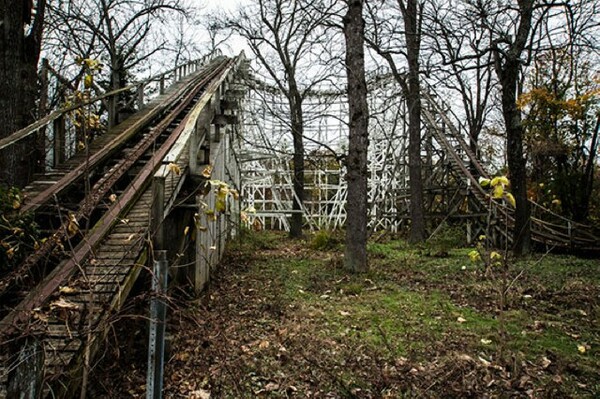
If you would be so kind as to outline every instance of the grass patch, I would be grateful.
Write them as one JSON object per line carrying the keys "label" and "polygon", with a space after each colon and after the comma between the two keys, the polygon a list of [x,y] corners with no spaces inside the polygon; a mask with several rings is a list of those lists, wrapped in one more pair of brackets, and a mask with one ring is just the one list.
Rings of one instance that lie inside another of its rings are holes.
{"label": "grass patch", "polygon": [[[218,319],[203,324],[202,337],[219,337],[223,343],[210,343],[208,357],[219,358],[219,363],[193,366],[212,375],[205,384],[219,397],[250,397],[254,395],[315,397],[407,397],[423,395],[430,397],[532,396],[537,397],[595,397],[600,385],[598,348],[600,344],[599,309],[600,266],[598,261],[548,255],[540,261],[534,257],[514,263],[509,272],[512,282],[507,306],[502,313],[498,310],[499,282],[468,259],[469,248],[448,249],[443,257],[431,256],[431,250],[421,246],[412,246],[401,240],[368,244],[371,272],[358,275],[349,274],[343,268],[342,247],[288,239],[283,233],[261,232],[251,234],[234,248],[233,268],[237,259],[251,259],[220,283],[220,290],[228,293],[211,294],[211,314],[218,313]],[[500,314],[504,318],[505,332],[500,331]]]}

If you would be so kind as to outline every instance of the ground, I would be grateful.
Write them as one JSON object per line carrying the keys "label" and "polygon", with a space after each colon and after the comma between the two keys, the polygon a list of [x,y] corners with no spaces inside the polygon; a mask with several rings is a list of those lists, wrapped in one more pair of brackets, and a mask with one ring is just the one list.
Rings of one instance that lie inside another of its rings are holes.
{"label": "ground", "polygon": [[[517,262],[511,261],[506,275],[469,261],[470,248],[457,249],[410,246],[404,241],[385,239],[369,244],[371,272],[352,276],[343,270],[341,239],[325,236],[299,241],[274,232],[249,233],[231,245],[207,292],[199,299],[188,298],[179,290],[174,290],[169,315],[168,331],[172,338],[165,370],[165,398],[241,398],[264,397],[376,398],[432,397],[482,398],[491,397],[573,398],[600,397],[600,260],[563,255],[537,254]],[[126,318],[115,326],[118,345],[111,345],[92,374],[89,397],[144,397],[145,386],[147,326],[142,318]],[[504,280],[508,286],[504,309],[500,311],[500,288]]]}

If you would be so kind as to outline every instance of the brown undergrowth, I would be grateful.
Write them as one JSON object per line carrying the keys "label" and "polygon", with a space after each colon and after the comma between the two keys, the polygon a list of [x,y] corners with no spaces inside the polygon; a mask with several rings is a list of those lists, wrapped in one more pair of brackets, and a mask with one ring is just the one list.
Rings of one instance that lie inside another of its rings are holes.
{"label": "brown undergrowth", "polygon": [[[455,398],[529,397],[533,398],[596,397],[600,394],[599,356],[600,332],[600,262],[564,256],[548,256],[541,261],[535,257],[515,263],[510,272],[515,278],[504,313],[506,320],[506,335],[498,334],[497,285],[467,259],[468,249],[451,250],[446,258],[427,256],[427,250],[411,247],[399,240],[370,245],[371,272],[365,275],[348,275],[342,268],[340,244],[320,250],[306,242],[289,240],[283,235],[263,231],[231,246],[208,290],[198,299],[174,299],[171,303],[168,330],[172,338],[165,371],[165,398],[242,398],[265,397],[370,398]],[[143,321],[119,323],[113,335],[126,338],[108,352],[94,373],[93,397],[144,397],[145,387],[146,326]]]}

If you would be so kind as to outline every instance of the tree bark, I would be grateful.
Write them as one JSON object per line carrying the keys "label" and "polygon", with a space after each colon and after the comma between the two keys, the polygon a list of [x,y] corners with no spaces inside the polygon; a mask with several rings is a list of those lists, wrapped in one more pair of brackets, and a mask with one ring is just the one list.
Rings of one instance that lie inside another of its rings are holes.
{"label": "tree bark", "polygon": [[[0,20],[2,28],[0,34],[0,138],[6,137],[33,122],[37,116],[36,101],[38,94],[38,87],[37,66],[39,58],[46,0],[38,0],[35,18],[31,20],[32,13],[30,1],[21,0],[0,0]],[[28,182],[35,169],[41,167],[40,155],[36,145],[36,138],[32,137],[12,146],[7,151],[3,151],[0,157],[0,181],[10,185],[23,186]],[[25,25],[31,25],[29,33],[25,34]]]}
{"label": "tree bark", "polygon": [[348,189],[346,209],[347,210],[345,264],[346,268],[354,272],[368,272],[368,262],[366,249],[368,216],[367,207],[367,179],[368,175],[367,162],[367,152],[369,143],[368,134],[368,111],[364,59],[364,21],[362,16],[363,6],[363,0],[349,0],[348,9],[344,19],[344,32],[346,43],[346,67],[348,83],[349,121],[349,147],[347,159],[347,178]]}
{"label": "tree bark", "polygon": [[303,120],[302,99],[294,81],[290,86],[290,100],[291,123],[294,150],[293,159],[293,186],[295,194],[292,203],[292,209],[293,211],[290,222],[290,237],[297,238],[302,237],[303,218],[302,207],[304,200],[304,158],[303,131]]}
{"label": "tree bark", "polygon": [[518,256],[531,252],[531,226],[530,219],[531,215],[530,204],[527,196],[526,161],[523,151],[523,139],[525,131],[523,126],[521,113],[516,104],[521,57],[527,43],[532,23],[534,0],[520,0],[518,4],[520,18],[516,36],[513,42],[509,43],[508,49],[502,50],[496,48],[494,53],[495,59],[495,68],[501,85],[502,105],[502,111],[506,129],[507,139],[507,159],[512,192],[516,200],[515,221],[513,232],[513,253]]}
{"label": "tree bark", "polygon": [[407,99],[409,115],[409,148],[410,207],[411,227],[409,241],[415,243],[424,241],[426,237],[423,198],[422,163],[421,156],[421,108],[419,67],[420,40],[419,27],[419,8],[417,0],[407,0],[405,5],[403,1],[399,1],[405,27],[406,48],[408,67],[408,88]]}

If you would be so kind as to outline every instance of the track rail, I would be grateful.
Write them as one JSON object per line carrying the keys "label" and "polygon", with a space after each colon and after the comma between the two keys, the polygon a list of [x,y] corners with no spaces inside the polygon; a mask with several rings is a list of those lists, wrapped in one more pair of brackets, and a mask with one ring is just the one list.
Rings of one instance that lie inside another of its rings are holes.
{"label": "track rail", "polygon": [[[25,282],[24,276],[37,266],[41,266],[54,250],[69,238],[67,223],[76,223],[81,226],[91,220],[93,212],[100,214],[98,206],[102,203],[111,203],[107,197],[117,182],[143,157],[153,151],[153,147],[162,142],[161,137],[180,115],[185,114],[203,89],[225,64],[221,62],[200,73],[185,86],[185,91],[176,90],[163,101],[100,149],[61,178],[57,182],[28,200],[24,206],[22,212],[32,211],[59,201],[58,197],[61,192],[68,191],[73,185],[83,185],[83,177],[91,173],[119,150],[126,146],[128,142],[133,141],[134,145],[115,160],[111,159],[110,169],[98,179],[88,193],[74,209],[68,221],[63,224],[41,244],[40,248],[29,256],[16,268],[0,279],[0,299],[18,279]],[[158,110],[168,108],[167,114],[155,121]],[[137,138],[141,130],[147,132],[138,140]]]}
{"label": "track rail", "polygon": [[[59,348],[46,358],[46,367],[59,373],[60,366],[81,361],[80,355],[95,345],[92,338],[84,336],[70,329],[69,324],[53,313],[57,300],[68,295],[68,303],[77,308],[77,325],[86,326],[89,335],[96,335],[110,315],[109,310],[120,306],[144,264],[146,256],[145,246],[152,235],[149,210],[153,199],[149,184],[155,171],[162,165],[167,154],[178,140],[195,105],[205,106],[234,64],[234,60],[223,58],[212,63],[155,107],[157,111],[151,116],[145,114],[90,157],[60,178],[54,185],[32,196],[25,210],[36,211],[51,209],[58,196],[80,186],[84,176],[89,176],[91,170],[97,170],[98,177],[86,196],[79,202],[70,219],[78,223],[93,220],[93,227],[87,231],[80,231],[78,244],[73,247],[68,258],[63,260],[0,321],[0,342],[5,343],[30,333],[30,325],[39,324],[40,311],[45,312],[44,344],[46,349],[57,339],[72,342],[73,347]],[[69,233],[65,224],[60,224],[39,251],[29,256],[23,264],[22,272],[47,261],[59,242],[69,241]],[[9,292],[11,285],[19,279],[14,273],[0,280],[0,294]],[[175,193],[179,184],[176,178],[170,178],[165,188],[167,198]],[[126,183],[126,187],[118,189],[120,195],[106,208],[108,193],[117,191],[114,186]],[[173,161],[181,170],[186,169],[188,152],[184,151],[185,156]],[[75,287],[67,295],[62,287]],[[140,170],[133,177],[129,176],[132,170]],[[133,145],[125,144],[132,140],[136,141]],[[146,132],[140,139],[139,131]],[[127,151],[119,152],[125,146]]]}

